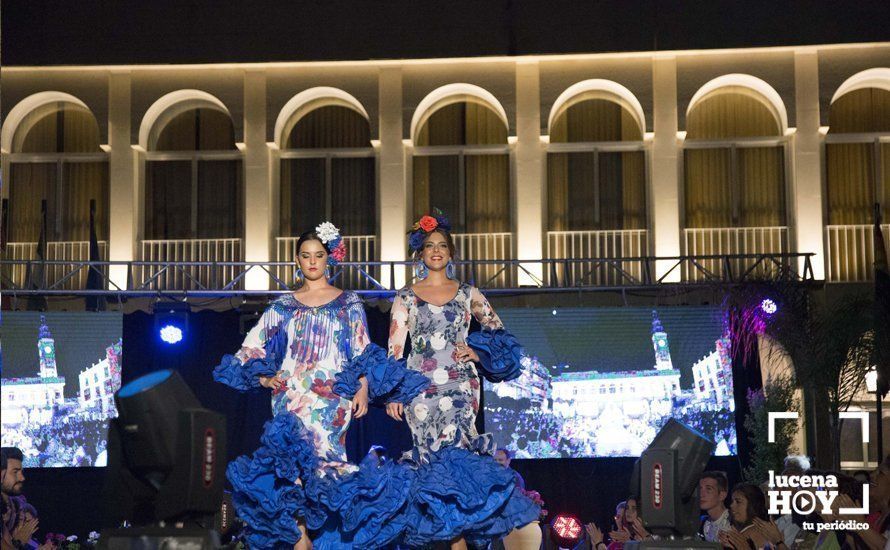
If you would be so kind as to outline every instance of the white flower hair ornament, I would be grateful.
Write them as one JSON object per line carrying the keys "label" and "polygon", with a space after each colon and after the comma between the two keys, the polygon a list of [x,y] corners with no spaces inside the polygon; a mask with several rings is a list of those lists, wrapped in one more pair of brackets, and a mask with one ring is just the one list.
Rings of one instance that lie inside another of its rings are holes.
{"label": "white flower hair ornament", "polygon": [[324,222],[315,227],[315,231],[319,238],[325,245],[329,252],[328,264],[332,265],[336,265],[345,259],[347,252],[346,247],[339,230],[332,222]]}

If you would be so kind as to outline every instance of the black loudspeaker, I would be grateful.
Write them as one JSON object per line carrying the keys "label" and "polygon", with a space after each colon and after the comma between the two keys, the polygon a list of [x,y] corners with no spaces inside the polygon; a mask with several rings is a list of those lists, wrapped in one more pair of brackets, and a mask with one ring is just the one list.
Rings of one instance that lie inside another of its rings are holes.
{"label": "black loudspeaker", "polygon": [[671,418],[643,453],[639,461],[639,474],[635,468],[631,489],[639,488],[639,502],[640,512],[648,530],[653,533],[665,537],[691,537],[698,532],[700,517],[698,493],[698,481],[715,447],[714,443],[693,429]]}
{"label": "black loudspeaker", "polygon": [[148,526],[162,521],[194,525],[208,525],[207,518],[219,513],[225,483],[226,445],[225,418],[218,413],[203,408],[177,372],[167,370],[151,373],[124,386],[116,395],[119,417],[110,422],[105,501],[112,524],[127,521],[134,525]]}
{"label": "black loudspeaker", "polygon": [[225,419],[218,413],[205,409],[187,409],[179,412],[179,428],[177,436],[177,445],[173,469],[159,490],[155,516],[159,518],[178,518],[188,514],[215,514],[220,510],[225,480],[226,459],[225,454],[226,442]]}

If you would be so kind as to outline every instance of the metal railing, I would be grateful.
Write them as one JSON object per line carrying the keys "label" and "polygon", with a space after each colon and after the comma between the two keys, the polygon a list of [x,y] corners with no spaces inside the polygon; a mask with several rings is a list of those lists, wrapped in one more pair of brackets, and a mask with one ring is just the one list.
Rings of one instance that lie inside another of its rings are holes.
{"label": "metal railing", "polygon": [[[55,241],[46,243],[46,260],[59,261],[90,261],[90,241]],[[43,267],[43,276],[46,280],[57,281],[59,289],[72,290],[85,288],[89,271],[88,266],[75,273],[71,273],[69,267],[64,264],[50,264]],[[0,260],[37,260],[38,242],[12,242],[7,244],[0,254]],[[16,287],[23,288],[28,287],[28,262],[12,264],[5,264],[3,268],[3,278]],[[99,241],[99,260],[108,260],[108,247],[106,241]],[[31,278],[34,284],[41,285],[35,278],[40,276],[40,264],[32,264]]]}
{"label": "metal railing", "polygon": [[[826,275],[826,279],[833,282],[868,282],[874,279],[875,244],[874,233],[874,224],[860,224],[858,225],[829,225],[825,227]],[[882,224],[881,229],[886,243],[890,241],[890,224]]]}
{"label": "metal railing", "polygon": [[223,288],[224,282],[234,280],[237,269],[229,263],[242,261],[242,240],[235,238],[228,239],[187,239],[165,240],[141,240],[140,262],[133,262],[132,276],[135,284],[134,288],[142,290],[200,290],[210,288]]}
{"label": "metal railing", "polygon": [[[769,274],[769,278],[805,282],[813,281],[812,253],[741,254],[740,255],[615,258],[586,258],[502,260],[466,260],[457,262],[458,272],[471,274],[463,280],[490,293],[517,293],[549,291],[608,290],[627,288],[656,287],[668,283],[677,272],[698,272],[700,276],[683,284],[719,284],[763,281],[762,273]],[[10,267],[33,268],[41,263],[47,273],[58,273],[58,279],[48,278],[37,288],[27,288],[3,277],[0,282],[5,292],[13,296],[50,295],[85,296],[103,293],[121,296],[191,296],[272,295],[291,291],[291,281],[277,277],[278,269],[291,264],[282,262],[200,261],[116,261],[112,262],[11,260],[0,260],[0,274],[8,273]],[[390,295],[397,289],[395,273],[411,271],[411,261],[342,262],[332,270],[331,279],[337,286],[371,294]],[[72,275],[91,268],[102,274],[105,291],[82,289],[65,290],[61,285]],[[605,279],[615,284],[595,284],[588,279],[572,280],[557,276],[576,269],[576,263],[613,273]],[[496,278],[485,280],[471,277],[475,273],[521,273],[534,282],[534,286],[503,286]],[[118,286],[106,276],[113,266],[129,272],[127,288]],[[362,274],[365,279],[356,289],[338,282],[342,274],[351,270]],[[244,289],[248,273],[254,281],[266,278],[272,282],[268,289]],[[370,273],[385,273],[385,285]],[[535,272],[556,274],[544,281]],[[169,284],[180,282],[180,287],[162,286],[159,281]],[[733,267],[740,264],[750,266],[742,272]]]}
{"label": "metal railing", "polygon": [[[758,256],[764,254],[770,255],[786,253],[789,248],[788,227],[782,226],[767,227],[703,228],[683,229],[684,251],[687,256],[716,256],[711,260],[703,260],[698,264],[689,264],[682,274],[684,281],[696,281],[707,279],[706,272],[731,270],[736,273],[746,273],[751,271],[754,276],[765,278],[773,278],[771,270],[777,268],[774,264],[755,261]],[[726,256],[734,256],[727,264]]]}
{"label": "metal railing", "polygon": [[[343,240],[347,248],[350,264],[341,269],[336,285],[357,290],[369,290],[374,286],[371,280],[380,281],[380,273],[379,266],[374,266],[366,273],[360,268],[367,262],[372,262],[377,259],[377,238],[373,235],[361,235],[359,236],[344,236]],[[275,274],[280,281],[293,282],[296,268],[295,264],[297,251],[296,247],[299,237],[278,237],[276,241],[276,248],[275,261],[286,263],[276,267]]]}
{"label": "metal railing", "polygon": [[509,232],[499,232],[495,233],[454,233],[453,237],[459,258],[474,258],[473,262],[457,262],[457,278],[466,281],[472,281],[482,287],[488,287],[507,288],[516,286],[517,276],[517,270],[514,264],[504,262],[514,259],[513,244],[513,234]]}
{"label": "metal railing", "polygon": [[[551,231],[547,232],[546,255],[550,259],[585,258],[606,258],[621,259],[627,257],[638,258],[647,256],[649,246],[647,230],[592,230],[590,231]],[[550,285],[558,284],[559,280],[568,285],[610,285],[621,284],[625,278],[625,274],[638,280],[643,279],[643,264],[638,261],[628,261],[613,265],[620,266],[620,270],[612,268],[612,264],[607,264],[600,262],[583,262],[563,264],[564,272],[551,270],[544,273],[545,281]]]}

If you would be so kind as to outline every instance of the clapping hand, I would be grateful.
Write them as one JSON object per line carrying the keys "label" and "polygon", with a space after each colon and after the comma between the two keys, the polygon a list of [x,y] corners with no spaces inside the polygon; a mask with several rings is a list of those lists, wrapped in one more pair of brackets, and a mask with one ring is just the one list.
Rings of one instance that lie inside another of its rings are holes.
{"label": "clapping hand", "polygon": [[784,535],[774,521],[766,521],[759,518],[754,518],[754,527],[761,535],[764,538],[774,547],[780,543],[784,542]]}
{"label": "clapping hand", "polygon": [[603,543],[603,534],[601,530],[593,523],[588,523],[585,527],[587,533],[591,544],[591,547],[595,549],[599,544]]}
{"label": "clapping hand", "polygon": [[719,538],[720,542],[724,547],[728,547],[737,550],[748,550],[749,546],[747,538],[743,535],[734,529],[726,529],[719,532]]}

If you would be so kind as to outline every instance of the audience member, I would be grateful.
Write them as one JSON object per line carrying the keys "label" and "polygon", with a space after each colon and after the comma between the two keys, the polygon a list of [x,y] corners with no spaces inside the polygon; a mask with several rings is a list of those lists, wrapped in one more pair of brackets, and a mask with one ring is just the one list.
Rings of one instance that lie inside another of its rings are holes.
{"label": "audience member", "polygon": [[703,512],[700,533],[707,542],[719,542],[719,532],[730,528],[729,510],[725,507],[725,502],[728,495],[729,487],[728,478],[724,472],[716,471],[707,471],[702,474],[699,484],[699,493],[700,507]]}

